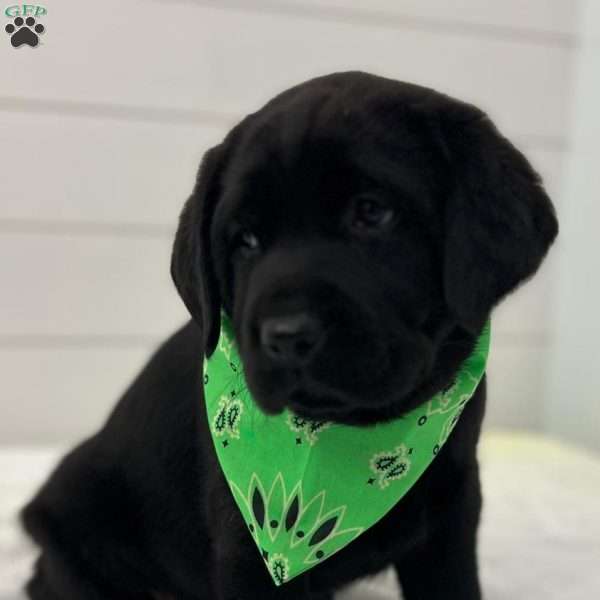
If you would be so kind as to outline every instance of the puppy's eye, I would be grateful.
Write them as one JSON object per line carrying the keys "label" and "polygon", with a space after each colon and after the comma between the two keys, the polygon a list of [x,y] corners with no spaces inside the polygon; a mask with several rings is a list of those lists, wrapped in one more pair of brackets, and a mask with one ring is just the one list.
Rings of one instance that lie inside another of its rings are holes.
{"label": "puppy's eye", "polygon": [[246,229],[240,231],[235,237],[233,243],[233,249],[239,251],[242,255],[247,256],[253,255],[260,251],[260,243],[258,237],[251,231]]}
{"label": "puppy's eye", "polygon": [[364,196],[356,199],[353,208],[351,222],[351,226],[358,231],[375,231],[381,229],[390,224],[394,216],[394,211],[386,204],[376,199],[369,196]]}

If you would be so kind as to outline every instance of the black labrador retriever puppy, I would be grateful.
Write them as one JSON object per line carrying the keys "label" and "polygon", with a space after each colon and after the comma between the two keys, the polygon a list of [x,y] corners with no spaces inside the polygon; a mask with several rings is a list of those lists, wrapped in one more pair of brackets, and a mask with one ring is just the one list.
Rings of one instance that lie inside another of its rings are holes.
{"label": "black labrador retriever puppy", "polygon": [[479,109],[429,89],[354,71],[316,78],[284,92],[239,123],[204,159],[192,194],[183,208],[173,250],[171,276],[193,318],[160,347],[117,405],[104,427],[66,456],[21,516],[26,530],[42,549],[26,591],[33,600],[202,599],[332,599],[334,590],[394,564],[406,600],[479,600],[475,537],[481,505],[476,449],[485,403],[485,380],[480,384],[445,446],[413,488],[383,519],[334,556],[280,587],[274,586],[230,492],[216,458],[203,400],[202,361],[217,345],[221,309],[231,318],[250,390],[266,414],[292,407],[298,414],[361,426],[398,418],[445,387],[469,353],[495,305],[537,270],[558,230],[553,207],[531,165]]}

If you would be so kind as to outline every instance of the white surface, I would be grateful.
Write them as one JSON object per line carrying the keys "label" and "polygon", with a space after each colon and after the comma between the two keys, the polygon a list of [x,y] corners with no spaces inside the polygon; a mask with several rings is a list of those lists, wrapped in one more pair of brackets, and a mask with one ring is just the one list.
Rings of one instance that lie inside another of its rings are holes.
{"label": "white surface", "polygon": [[[488,434],[483,439],[480,449],[485,506],[480,534],[480,561],[485,600],[589,600],[600,595],[600,515],[597,510],[600,493],[600,459],[562,444],[541,437],[510,434]],[[15,512],[33,492],[57,459],[58,453],[55,449],[4,449],[0,453],[0,600],[15,600],[28,572],[33,554],[32,548],[20,535],[14,520]],[[388,572],[341,595],[342,600],[397,600],[398,593],[393,572]]]}

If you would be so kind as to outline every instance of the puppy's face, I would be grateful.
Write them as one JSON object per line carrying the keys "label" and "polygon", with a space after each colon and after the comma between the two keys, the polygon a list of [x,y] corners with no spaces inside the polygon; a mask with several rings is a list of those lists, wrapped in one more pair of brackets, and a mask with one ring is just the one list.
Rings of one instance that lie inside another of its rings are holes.
{"label": "puppy's face", "polygon": [[244,131],[224,175],[220,201],[216,206],[211,231],[211,242],[223,305],[233,318],[249,387],[265,411],[276,412],[287,406],[299,414],[316,418],[343,419],[349,412],[386,406],[392,398],[399,401],[420,385],[430,372],[435,350],[429,332],[444,310],[441,267],[443,219],[439,188],[435,184],[440,166],[425,139],[408,129],[403,136],[391,135],[383,129],[369,139],[364,132],[376,128],[369,113],[344,117],[336,99],[314,98],[314,104],[304,109],[298,106]]}
{"label": "puppy's face", "polygon": [[[557,230],[551,206],[528,163],[494,129],[479,111],[428,90],[354,72],[317,79],[284,93],[238,125],[204,165],[194,194],[184,210],[173,256],[173,276],[189,308],[203,326],[209,353],[217,335],[219,309],[224,309],[232,318],[250,391],[265,412],[276,413],[288,407],[301,416],[350,423],[368,423],[397,416],[419,404],[447,382],[470,350],[494,303],[536,269]],[[519,177],[528,197],[505,197],[510,191],[487,191],[499,182],[497,169],[504,169],[504,176]],[[482,159],[497,163],[482,167]]]}

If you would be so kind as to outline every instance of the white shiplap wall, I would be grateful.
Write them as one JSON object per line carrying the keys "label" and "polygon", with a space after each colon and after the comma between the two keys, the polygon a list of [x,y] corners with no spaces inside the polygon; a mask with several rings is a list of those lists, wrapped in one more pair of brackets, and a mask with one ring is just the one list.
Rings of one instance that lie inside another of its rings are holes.
{"label": "white shiplap wall", "polygon": [[559,437],[600,452],[600,372],[598,368],[600,353],[598,342],[600,335],[600,321],[597,316],[600,303],[600,292],[598,240],[600,173],[598,167],[600,163],[600,116],[598,109],[600,102],[600,3],[596,0],[582,0],[581,5],[581,41],[575,71],[573,122],[569,157],[565,168],[566,178],[564,189],[565,202],[562,217],[562,232],[556,266],[558,284],[552,322],[555,330],[555,343],[552,345],[545,391],[546,428]]}
{"label": "white shiplap wall", "polygon": [[[507,135],[515,139],[543,175],[558,205],[566,147],[572,64],[576,46],[575,3],[565,0],[448,1],[332,0],[106,1],[85,13],[80,2],[49,2],[41,46],[14,50],[5,38],[0,48],[3,75],[0,90],[0,155],[3,167],[0,182],[0,374],[0,442],[68,441],[93,431],[158,342],[187,318],[169,280],[168,267],[171,240],[178,212],[192,185],[199,158],[237,119],[289,85],[332,70],[361,69],[434,87],[485,107]],[[552,264],[498,312],[490,377],[492,386],[489,423],[537,428],[539,422],[519,407],[540,396],[548,336]]]}

